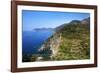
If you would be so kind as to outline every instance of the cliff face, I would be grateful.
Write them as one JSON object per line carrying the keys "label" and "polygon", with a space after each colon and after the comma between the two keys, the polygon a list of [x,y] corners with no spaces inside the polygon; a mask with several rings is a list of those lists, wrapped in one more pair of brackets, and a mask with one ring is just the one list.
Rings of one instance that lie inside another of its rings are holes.
{"label": "cliff face", "polygon": [[54,35],[47,39],[49,40],[45,41],[45,43],[41,46],[42,47],[38,50],[41,55],[39,58],[41,57],[42,58],[37,60],[44,60],[46,55],[46,59],[48,56],[48,60],[52,60],[53,57],[57,55],[59,49],[58,49],[60,45],[61,41],[61,34],[57,33],[54,34]]}

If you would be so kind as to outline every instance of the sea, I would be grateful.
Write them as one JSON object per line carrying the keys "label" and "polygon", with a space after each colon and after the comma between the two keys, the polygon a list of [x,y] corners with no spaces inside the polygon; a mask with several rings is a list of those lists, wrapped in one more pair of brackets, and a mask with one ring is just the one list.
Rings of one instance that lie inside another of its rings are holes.
{"label": "sea", "polygon": [[37,54],[38,53],[38,49],[42,46],[45,41],[54,34],[54,30],[48,29],[49,30],[44,29],[46,30],[37,30],[27,31],[23,31],[22,34],[22,54],[24,55],[28,55]]}

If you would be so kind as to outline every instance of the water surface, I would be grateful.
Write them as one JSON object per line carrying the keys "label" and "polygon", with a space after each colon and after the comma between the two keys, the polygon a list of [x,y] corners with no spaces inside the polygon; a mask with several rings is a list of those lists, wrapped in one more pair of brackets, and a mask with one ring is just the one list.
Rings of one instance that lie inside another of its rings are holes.
{"label": "water surface", "polygon": [[37,54],[38,52],[38,50],[47,39],[54,34],[54,30],[40,30],[36,31],[38,30],[34,30],[32,31],[23,31],[22,36],[22,49],[23,55],[28,55]]}

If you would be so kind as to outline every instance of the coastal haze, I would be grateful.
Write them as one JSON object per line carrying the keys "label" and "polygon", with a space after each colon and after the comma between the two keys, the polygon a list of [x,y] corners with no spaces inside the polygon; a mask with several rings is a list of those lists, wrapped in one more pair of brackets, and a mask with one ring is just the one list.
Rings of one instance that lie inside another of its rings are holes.
{"label": "coastal haze", "polygon": [[[68,37],[65,35],[70,35],[68,32],[69,32],[72,33],[70,29],[73,28],[75,30],[76,30],[75,28],[79,29],[80,32],[80,27],[84,30],[86,27],[86,32],[89,32],[87,31],[90,26],[89,19],[90,21],[90,14],[88,13],[84,13],[68,12],[58,12],[42,11],[23,10],[22,13],[23,26],[22,31],[22,50],[23,54],[22,52],[23,60],[21,61],[25,62],[42,61],[58,60],[62,60],[73,59],[79,59],[79,58],[66,58],[66,57],[61,56],[62,58],[57,57],[57,55],[59,56],[58,52],[59,54],[60,53],[68,57],[69,57],[68,55],[72,53],[67,54],[62,52],[59,52],[60,51],[62,46],[65,44],[66,44],[66,42],[62,45],[62,40],[66,39],[65,36]],[[80,40],[77,42],[80,43]],[[86,33],[84,32],[82,31],[82,33]],[[68,41],[67,44],[69,44]],[[65,49],[67,47],[66,45]],[[67,28],[64,27],[69,27]],[[67,32],[65,31],[69,31]],[[66,50],[68,50],[67,48]],[[83,59],[85,59],[84,57]],[[72,26],[69,26],[70,25]],[[87,36],[87,33],[86,34]]]}

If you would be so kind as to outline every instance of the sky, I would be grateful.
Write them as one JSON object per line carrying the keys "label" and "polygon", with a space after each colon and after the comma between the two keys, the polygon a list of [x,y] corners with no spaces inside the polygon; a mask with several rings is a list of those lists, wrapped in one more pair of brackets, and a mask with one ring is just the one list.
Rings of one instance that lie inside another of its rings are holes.
{"label": "sky", "polygon": [[75,12],[61,12],[47,11],[41,11],[27,10],[22,10],[22,19],[23,31],[31,31],[36,28],[54,28],[61,25],[65,23],[71,22],[73,20],[82,20],[90,16],[90,14],[88,13],[81,13],[77,12],[79,13]]}

